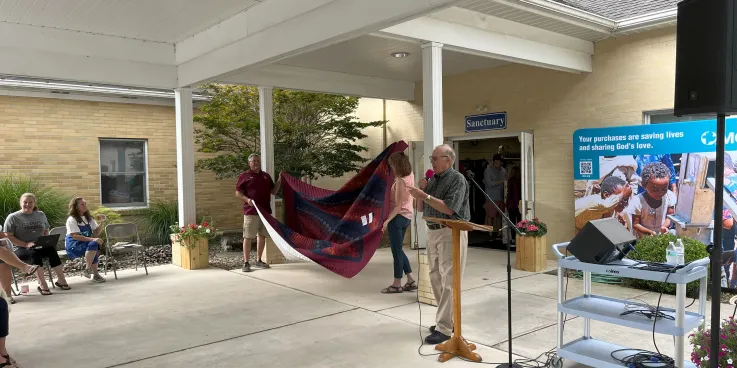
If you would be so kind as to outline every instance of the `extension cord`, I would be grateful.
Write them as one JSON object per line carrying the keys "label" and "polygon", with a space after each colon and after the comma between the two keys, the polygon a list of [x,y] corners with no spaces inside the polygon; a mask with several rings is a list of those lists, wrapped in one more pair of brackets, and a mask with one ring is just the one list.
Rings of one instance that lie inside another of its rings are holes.
{"label": "extension cord", "polygon": [[[528,367],[533,368],[553,368],[562,367],[562,358],[558,358],[555,352],[556,348],[552,348],[533,359],[518,359],[513,362],[518,366],[524,368]],[[418,354],[423,357],[439,355],[443,353],[427,354],[422,354],[421,349],[425,346],[425,342],[422,336],[422,317],[421,304],[419,300],[419,281],[418,282],[418,288],[416,291],[416,295],[419,314],[419,320],[418,331],[421,339],[421,343],[417,350]],[[480,364],[484,364],[499,365],[509,363],[507,362],[475,362],[459,357],[458,358],[466,362]],[[420,248],[417,244],[417,252],[418,272],[419,274],[420,256]],[[566,274],[565,299],[567,299],[567,292],[569,276],[570,275]],[[537,361],[544,356],[548,357],[543,364]],[[564,330],[567,318],[567,313],[564,317],[563,325],[562,329]],[[417,278],[419,280],[419,275]]]}

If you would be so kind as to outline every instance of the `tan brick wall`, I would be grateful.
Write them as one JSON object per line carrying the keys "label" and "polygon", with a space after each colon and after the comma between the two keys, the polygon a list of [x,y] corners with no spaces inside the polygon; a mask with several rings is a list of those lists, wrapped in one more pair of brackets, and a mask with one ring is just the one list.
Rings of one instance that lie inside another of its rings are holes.
{"label": "tan brick wall", "polygon": [[[517,64],[512,64],[485,70],[480,70],[444,79],[444,136],[464,135],[463,116],[477,114],[475,106],[486,105],[489,111],[508,111],[508,131],[533,130],[535,135],[535,170],[536,214],[549,225],[549,242],[554,243],[571,240],[573,233],[574,201],[573,197],[572,134],[578,128],[641,124],[643,111],[672,108],[673,101],[675,62],[675,28],[667,28],[596,43],[592,74],[573,74]],[[389,140],[422,140],[422,85],[418,84],[415,94],[419,100],[414,102],[389,102],[386,116],[390,121]]]}
{"label": "tan brick wall", "polygon": [[429,266],[427,253],[423,251],[419,257],[419,269],[417,274],[418,280],[418,298],[419,302],[430,305],[437,306],[437,302],[435,298],[430,280],[429,271]]}
{"label": "tan brick wall", "polygon": [[[2,152],[0,173],[33,175],[69,196],[78,195],[84,196],[92,207],[100,205],[99,154],[99,138],[136,138],[148,140],[148,171],[149,199],[177,200],[175,114],[172,106],[145,105],[39,98],[0,96],[0,145]],[[234,196],[235,180],[215,181],[212,172],[196,173],[197,214],[214,216],[219,227],[240,227],[242,223],[240,204]],[[196,153],[196,158],[205,157],[200,153]]]}

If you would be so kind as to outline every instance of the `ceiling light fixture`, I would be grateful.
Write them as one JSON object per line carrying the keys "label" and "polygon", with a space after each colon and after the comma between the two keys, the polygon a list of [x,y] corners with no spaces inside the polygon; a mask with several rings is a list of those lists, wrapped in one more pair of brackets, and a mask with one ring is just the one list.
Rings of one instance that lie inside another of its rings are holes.
{"label": "ceiling light fixture", "polygon": [[409,56],[411,54],[407,52],[395,52],[390,55],[396,58],[404,58]]}

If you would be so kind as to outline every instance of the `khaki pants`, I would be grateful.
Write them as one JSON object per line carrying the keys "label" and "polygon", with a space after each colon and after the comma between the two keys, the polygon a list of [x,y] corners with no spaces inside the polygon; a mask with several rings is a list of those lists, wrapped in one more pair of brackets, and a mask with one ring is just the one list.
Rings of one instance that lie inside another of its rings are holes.
{"label": "khaki pants", "polygon": [[[453,302],[453,253],[452,230],[448,227],[436,230],[428,230],[427,252],[428,256],[430,280],[438,307],[436,315],[436,330],[448,336],[452,335],[453,323],[453,312],[452,308]],[[460,242],[460,276],[462,280],[465,267],[468,242],[468,231],[461,231]]]}

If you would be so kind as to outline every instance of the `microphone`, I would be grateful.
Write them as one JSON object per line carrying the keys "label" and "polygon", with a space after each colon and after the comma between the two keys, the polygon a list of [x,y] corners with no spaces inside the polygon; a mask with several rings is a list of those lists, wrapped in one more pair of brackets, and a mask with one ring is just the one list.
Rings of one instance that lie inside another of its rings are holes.
{"label": "microphone", "polygon": [[425,174],[425,178],[428,180],[432,178],[434,175],[434,171],[432,169],[428,169]]}
{"label": "microphone", "polygon": [[476,177],[475,176],[475,173],[472,171],[467,171],[467,175],[472,178]]}

